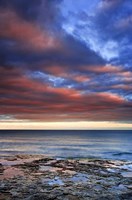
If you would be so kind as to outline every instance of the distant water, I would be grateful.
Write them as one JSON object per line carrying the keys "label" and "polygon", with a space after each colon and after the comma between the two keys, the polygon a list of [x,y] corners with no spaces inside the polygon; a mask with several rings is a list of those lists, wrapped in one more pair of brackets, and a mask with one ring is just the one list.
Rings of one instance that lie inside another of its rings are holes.
{"label": "distant water", "polygon": [[39,131],[0,131],[0,155],[4,156],[8,155],[19,154],[47,154],[45,155],[61,158],[92,158],[90,157],[100,158],[117,159],[121,160],[123,159],[128,160],[132,160],[132,131]]}

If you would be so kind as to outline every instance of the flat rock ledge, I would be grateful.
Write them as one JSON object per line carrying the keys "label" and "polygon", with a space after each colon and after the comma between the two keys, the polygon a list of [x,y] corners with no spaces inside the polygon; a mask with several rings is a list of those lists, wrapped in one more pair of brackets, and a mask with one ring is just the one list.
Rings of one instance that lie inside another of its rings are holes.
{"label": "flat rock ledge", "polygon": [[132,162],[127,161],[123,161],[88,159],[58,159],[52,158],[42,155],[14,155],[16,156],[1,158],[0,161],[0,200],[132,200]]}

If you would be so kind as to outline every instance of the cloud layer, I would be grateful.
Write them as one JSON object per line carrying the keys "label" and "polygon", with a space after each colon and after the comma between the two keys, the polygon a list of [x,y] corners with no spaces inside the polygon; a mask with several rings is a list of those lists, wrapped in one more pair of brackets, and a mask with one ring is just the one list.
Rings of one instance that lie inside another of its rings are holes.
{"label": "cloud layer", "polygon": [[131,25],[132,17],[131,12],[132,8],[130,0],[123,1],[119,0],[114,1],[102,0],[99,1],[95,0],[86,1],[78,0],[77,5],[72,5],[70,0],[34,0],[30,1],[22,0],[1,0],[0,3],[0,95],[0,120],[12,119],[42,121],[112,121],[131,122],[132,118],[132,59],[131,55],[132,49],[132,29]]}

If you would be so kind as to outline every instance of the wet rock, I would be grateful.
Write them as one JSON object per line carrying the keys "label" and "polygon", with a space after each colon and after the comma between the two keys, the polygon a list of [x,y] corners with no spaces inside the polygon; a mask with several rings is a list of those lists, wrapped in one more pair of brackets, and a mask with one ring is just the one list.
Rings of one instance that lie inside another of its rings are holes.
{"label": "wet rock", "polygon": [[48,166],[40,166],[40,170],[39,168],[40,172],[46,171],[53,172],[62,171],[64,169],[61,168]]}
{"label": "wet rock", "polygon": [[132,178],[132,172],[126,171],[128,172],[122,172],[122,176],[126,178]]}
{"label": "wet rock", "polygon": [[67,198],[69,200],[79,200],[79,197],[78,196],[68,195]]}
{"label": "wet rock", "polygon": [[59,200],[81,200],[78,196],[72,195],[66,195],[64,196],[60,196],[55,199]]}
{"label": "wet rock", "polygon": [[49,197],[47,195],[43,194],[34,194],[36,195],[32,195],[25,199],[26,200],[49,200]]}
{"label": "wet rock", "polygon": [[64,183],[59,177],[55,177],[55,178],[50,180],[49,178],[48,183],[48,184],[52,186],[59,186],[57,185],[61,186],[65,184]]}
{"label": "wet rock", "polygon": [[75,174],[72,178],[69,178],[69,180],[75,183],[83,182],[84,183],[88,181],[88,176],[86,174],[80,173]]}
{"label": "wet rock", "polygon": [[120,195],[120,199],[123,200],[132,200],[132,192],[130,192],[126,193],[124,195],[124,193]]}
{"label": "wet rock", "polygon": [[110,200],[131,200],[132,180],[130,174],[132,173],[131,168],[132,163],[123,161],[116,161],[100,160],[94,159],[92,160],[86,159],[71,160],[73,159],[66,160],[49,158],[45,156],[36,157],[31,155],[16,155],[17,160],[9,159],[9,161],[4,160],[3,165],[0,165],[2,176],[6,173],[9,174],[15,174],[8,176],[0,181],[0,189],[2,200],[55,200]]}
{"label": "wet rock", "polygon": [[67,170],[62,170],[63,173],[67,174],[72,176],[77,174],[77,172],[70,170],[65,169]]}
{"label": "wet rock", "polygon": [[0,164],[0,175],[2,175],[4,170],[4,168],[2,164]]}
{"label": "wet rock", "polygon": [[102,186],[101,185],[98,185],[94,186],[94,188],[95,191],[99,191],[103,190]]}
{"label": "wet rock", "polygon": [[119,190],[123,190],[123,191],[127,190],[126,186],[122,184],[119,184],[118,187]]}
{"label": "wet rock", "polygon": [[15,157],[7,157],[6,160],[9,161],[16,161],[17,159],[17,157],[13,156]]}
{"label": "wet rock", "polygon": [[8,167],[8,168],[4,170],[3,175],[0,176],[0,180],[12,178],[16,176],[24,176],[24,175],[23,171],[20,170],[14,167]]}
{"label": "wet rock", "polygon": [[11,200],[12,197],[10,193],[6,192],[8,193],[1,193],[0,191],[0,200]]}
{"label": "wet rock", "polygon": [[115,191],[115,193],[118,192],[116,193],[125,192],[127,191],[127,187],[122,184],[121,184],[117,186],[114,186],[110,189],[113,191]]}
{"label": "wet rock", "polygon": [[132,190],[132,185],[128,185],[127,188]]}
{"label": "wet rock", "polygon": [[100,172],[100,176],[104,177],[108,177],[109,175],[109,173],[105,171],[100,171],[102,170],[98,171],[99,174]]}
{"label": "wet rock", "polygon": [[19,193],[15,191],[10,191],[10,192],[13,198],[14,197],[18,197],[19,195]]}

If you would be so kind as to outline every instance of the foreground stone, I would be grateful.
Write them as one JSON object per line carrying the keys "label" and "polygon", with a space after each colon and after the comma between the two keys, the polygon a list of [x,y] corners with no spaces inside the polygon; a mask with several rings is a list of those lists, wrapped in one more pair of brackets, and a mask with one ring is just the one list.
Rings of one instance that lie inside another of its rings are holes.
{"label": "foreground stone", "polygon": [[13,157],[0,160],[0,200],[66,200],[128,200],[132,199],[132,162],[120,161],[105,160],[81,159],[75,160],[69,159],[63,160],[59,159],[55,159],[44,156],[18,155]]}

